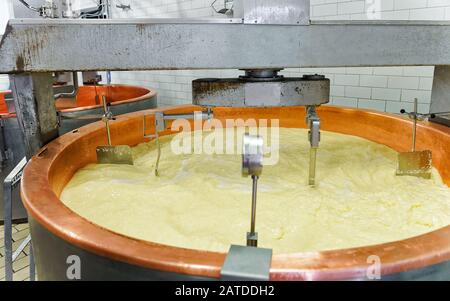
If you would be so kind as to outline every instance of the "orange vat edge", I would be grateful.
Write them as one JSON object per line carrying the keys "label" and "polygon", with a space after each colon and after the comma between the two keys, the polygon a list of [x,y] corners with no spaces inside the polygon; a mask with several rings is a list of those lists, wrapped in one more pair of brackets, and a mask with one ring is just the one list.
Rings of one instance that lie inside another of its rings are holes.
{"label": "orange vat edge", "polygon": [[[121,235],[100,227],[74,213],[61,202],[58,197],[64,187],[79,168],[96,161],[95,146],[106,143],[104,124],[97,122],[65,135],[48,144],[29,163],[24,171],[21,187],[23,200],[29,214],[49,231],[68,242],[96,254],[131,264],[159,270],[192,275],[218,278],[226,255],[222,253],[179,248],[135,239]],[[351,279],[365,277],[368,265],[367,258],[371,255],[379,256],[382,263],[382,274],[387,275],[416,269],[450,260],[450,225],[433,232],[404,240],[383,244],[350,249],[305,253],[273,255],[270,276],[272,280],[318,280]],[[320,107],[319,113],[323,123],[323,130],[332,131],[357,136],[386,145],[398,151],[408,150],[411,139],[411,122],[401,117],[372,111],[328,106]],[[417,149],[426,148],[433,150],[434,166],[438,169],[445,183],[450,186],[450,128],[425,122],[418,124]],[[284,108],[214,108],[214,117],[221,120],[228,118],[275,118],[279,119],[281,127],[304,127],[304,107],[288,107]],[[117,144],[135,145],[143,141],[143,112],[149,113],[155,110],[148,110],[119,116],[111,124],[111,132]],[[187,105],[162,109],[166,112],[174,113],[198,110],[196,106]],[[147,122],[149,133],[152,122]]]}

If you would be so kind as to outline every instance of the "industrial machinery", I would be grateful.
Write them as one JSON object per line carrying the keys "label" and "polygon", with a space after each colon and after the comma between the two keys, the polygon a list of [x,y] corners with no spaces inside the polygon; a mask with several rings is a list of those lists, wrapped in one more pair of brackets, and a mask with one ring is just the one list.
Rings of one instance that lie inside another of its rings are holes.
{"label": "industrial machinery", "polygon": [[[398,160],[398,164],[397,175],[405,175],[421,177],[429,179],[431,178],[432,166],[432,153],[430,150],[416,151],[417,123],[420,117],[417,111],[418,109],[418,101],[417,97],[414,101],[414,111],[407,114],[412,117],[413,122],[412,139],[412,150],[409,152],[399,153]],[[407,113],[402,108],[401,113]]]}
{"label": "industrial machinery", "polygon": [[109,106],[107,102],[106,96],[102,96],[102,102],[104,110],[104,114],[101,119],[104,121],[106,129],[108,145],[104,146],[98,146],[96,150],[97,156],[97,162],[100,164],[126,164],[133,165],[133,159],[132,154],[131,147],[127,145],[113,145],[112,142],[109,124],[110,121],[114,119],[113,115],[109,109]]}
{"label": "industrial machinery", "polygon": [[[56,109],[56,115],[51,116],[52,122],[56,122],[59,136],[89,123],[101,119],[102,113],[101,96],[106,95],[111,108],[111,113],[116,115],[134,111],[156,107],[157,103],[155,92],[145,88],[121,85],[111,85],[110,74],[107,72],[107,85],[101,85],[102,77],[95,71],[87,71],[81,72],[81,83],[79,83],[79,76],[77,71],[67,72],[58,71],[52,73],[52,89],[43,88],[44,93],[49,93],[48,97],[53,97]],[[14,15],[18,18],[34,18],[39,17],[49,19],[86,19],[107,18],[109,13],[107,0],[100,0],[97,7],[82,10],[73,5],[74,0],[48,0],[44,1],[24,0],[13,1]],[[1,140],[4,146],[1,151],[2,181],[24,157],[26,148],[22,138],[16,139],[22,135],[16,112],[16,108],[11,91],[1,92],[0,104],[3,108],[2,115],[0,120],[2,124]],[[20,199],[19,192],[15,189],[13,199],[12,217],[15,222],[26,221],[27,216]],[[0,204],[0,223],[4,220],[3,200]],[[35,82],[36,90],[41,88],[39,82]]]}
{"label": "industrial machinery", "polygon": [[[58,195],[74,171],[88,163],[95,162],[95,148],[104,136],[104,127],[99,124],[88,126],[76,133],[70,133],[40,149],[58,136],[52,95],[44,92],[51,88],[51,73],[61,71],[216,69],[243,69],[246,75],[235,79],[200,79],[193,82],[194,104],[213,108],[215,118],[225,118],[229,115],[244,117],[270,116],[280,119],[280,126],[309,127],[310,155],[309,184],[315,185],[315,161],[320,139],[320,128],[362,137],[387,145],[398,151],[404,151],[410,147],[410,139],[402,134],[411,130],[411,123],[402,118],[358,110],[317,107],[329,101],[329,81],[321,75],[309,75],[302,78],[284,78],[277,73],[284,68],[295,67],[407,66],[414,65],[435,66],[431,112],[450,112],[450,22],[353,21],[334,21],[312,22],[309,17],[309,0],[256,1],[234,0],[233,5],[233,18],[197,19],[72,20],[68,22],[62,19],[11,20],[0,45],[0,73],[8,73],[13,84],[14,100],[29,159],[35,156],[24,171],[23,194],[29,213],[34,248],[38,249],[36,261],[40,279],[61,279],[65,277],[65,260],[69,254],[78,254],[86,264],[85,279],[219,279],[226,254],[182,249],[136,241],[96,226],[76,215],[60,202]],[[450,228],[446,227],[425,235],[387,244],[352,249],[321,252],[315,254],[273,255],[264,279],[366,279],[367,256],[375,253],[382,258],[381,272],[384,279],[446,279],[450,272]],[[425,145],[436,154],[435,166],[448,186],[449,182],[449,148],[450,130],[442,125],[424,124],[418,128],[417,144]],[[118,138],[117,144],[134,145],[145,140],[141,132],[154,132],[156,128],[144,128],[142,120],[146,113],[139,112],[120,117],[111,124],[111,134]],[[194,108],[184,107],[161,110],[166,114],[183,114]],[[377,132],[388,127],[400,130],[389,135],[381,135]],[[78,47],[81,43],[90,51],[88,61]],[[109,44],[107,54],[103,44],[98,42],[98,35]],[[227,276],[240,275],[235,270],[227,271]],[[61,44],[60,36],[72,36]]]}
{"label": "industrial machinery", "polygon": [[321,75],[305,75],[301,78],[289,78],[278,74],[281,69],[246,69],[244,75],[238,78],[224,79],[210,79],[212,78],[194,80],[192,84],[193,96],[193,103],[199,105],[210,107],[272,107],[295,106],[305,106],[307,111],[306,121],[310,128],[309,139],[311,146],[309,185],[315,185],[315,177],[316,155],[320,139],[320,121],[315,109],[316,107],[329,102],[330,88],[330,80]]}
{"label": "industrial machinery", "polygon": [[166,114],[163,112],[157,111],[150,114],[153,118],[153,125],[154,125],[152,134],[147,134],[147,123],[148,115],[144,114],[143,119],[143,138],[150,139],[154,139],[158,150],[158,152],[155,164],[155,169],[154,171],[156,176],[159,176],[159,166],[161,155],[161,146],[159,141],[159,137],[161,133],[165,131],[168,127],[168,122],[172,120],[182,119],[187,120],[208,120],[212,119],[213,115],[211,109],[207,109],[206,111],[200,111],[191,113],[171,114]]}
{"label": "industrial machinery", "polygon": [[89,19],[94,18],[105,18],[108,10],[108,0],[98,0],[98,6],[93,8],[87,8],[83,9],[76,7],[77,1],[71,0],[42,0],[38,1],[34,0],[17,0],[13,2],[14,14],[16,18],[28,18],[32,17],[55,18],[85,18]]}
{"label": "industrial machinery", "polygon": [[[83,264],[82,279],[127,280],[146,280],[243,279],[242,267],[249,264],[252,268],[251,273],[246,272],[248,279],[295,280],[332,280],[367,279],[368,259],[370,255],[378,255],[381,261],[380,273],[383,280],[396,279],[448,279],[450,252],[450,226],[416,237],[382,244],[346,249],[304,253],[272,254],[267,251],[252,255],[264,260],[242,261],[237,265],[234,258],[248,255],[241,246],[233,248],[230,253],[181,248],[138,239],[126,236],[97,225],[69,209],[60,199],[60,194],[74,172],[90,163],[96,163],[95,147],[105,141],[105,129],[101,122],[81,128],[77,133],[69,133],[48,144],[26,167],[22,182],[24,202],[29,211],[31,231],[36,257],[37,270],[39,279],[46,280],[66,279],[67,266],[66,259],[71,255],[79,256]],[[357,136],[388,146],[397,151],[407,151],[410,147],[410,136],[403,133],[411,131],[411,122],[401,117],[371,111],[323,106],[317,111],[327,123],[322,126],[324,130]],[[132,113],[119,116],[111,124],[111,133],[117,144],[136,145],[147,140],[142,135],[143,125],[142,117],[149,114],[146,131],[150,133],[155,130],[150,115],[159,111],[167,115],[198,111],[198,106],[181,106]],[[418,126],[417,147],[427,146],[435,155],[435,165],[446,184],[450,185],[450,129],[441,125],[426,123]],[[286,107],[282,108],[214,108],[214,118],[224,122],[235,115],[241,118],[279,118],[281,127],[304,127],[305,110],[301,107]],[[380,131],[389,131],[393,128],[399,129],[390,135],[379,135]],[[250,198],[243,200],[250,208]],[[166,129],[160,136],[171,134]],[[259,218],[258,225],[262,225],[265,221]],[[241,241],[245,246],[245,231]],[[261,248],[254,248],[257,253]]]}
{"label": "industrial machinery", "polygon": [[[122,85],[102,86],[80,86],[77,90],[78,92],[75,98],[58,98],[54,104],[56,111],[53,117],[57,122],[57,126],[58,134],[61,135],[74,130],[84,125],[100,120],[102,116],[102,105],[98,100],[102,96],[108,95],[108,101],[111,112],[115,115],[136,111],[153,108],[157,107],[157,96],[155,91],[146,88],[133,86]],[[2,142],[1,157],[1,161],[2,167],[1,172],[3,181],[26,154],[26,149],[22,137],[21,128],[17,116],[12,96],[10,92],[0,92],[0,104],[3,108],[0,118],[1,128],[0,138]],[[19,190],[14,190],[12,200],[13,204],[12,211],[12,217],[15,222],[21,222],[26,220],[27,216],[19,195]],[[4,204],[2,196],[0,204],[0,221],[3,222],[4,218]],[[61,88],[58,87],[54,89],[59,95],[64,94],[62,91],[67,91],[67,87]]]}
{"label": "industrial machinery", "polygon": [[251,225],[250,232],[247,233],[247,246],[253,247],[257,247],[257,243],[258,237],[256,230],[256,210],[257,188],[257,182],[262,172],[263,164],[263,138],[259,136],[253,136],[246,133],[243,138],[242,168],[242,175],[246,177],[250,175],[252,179],[252,196]]}

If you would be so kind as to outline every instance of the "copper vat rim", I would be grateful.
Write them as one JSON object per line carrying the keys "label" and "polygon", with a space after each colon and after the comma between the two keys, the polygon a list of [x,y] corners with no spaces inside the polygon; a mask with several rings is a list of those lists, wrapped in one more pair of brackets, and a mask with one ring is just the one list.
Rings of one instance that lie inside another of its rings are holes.
{"label": "copper vat rim", "polygon": [[[113,101],[109,104],[112,106],[122,105],[123,104],[136,102],[153,97],[157,95],[157,93],[155,89],[139,86],[123,84],[109,84],[111,85],[106,85],[90,86],[92,85],[84,86],[80,86],[79,89],[94,90],[96,87],[101,89],[109,87],[114,88],[122,88],[137,89],[141,89],[147,91],[146,93],[140,96],[122,100],[118,101]],[[102,108],[101,104],[97,105],[83,106],[72,108],[62,109],[58,109],[58,112],[65,113],[79,112],[80,111],[89,110],[98,108]]]}
{"label": "copper vat rim", "polygon": [[[111,231],[96,225],[73,212],[61,202],[51,186],[51,174],[52,166],[58,158],[62,154],[72,145],[101,132],[105,129],[99,121],[60,137],[47,145],[30,161],[24,171],[21,186],[22,199],[29,214],[39,223],[52,233],[66,241],[88,251],[120,261],[152,269],[191,275],[218,278],[226,255],[225,253],[179,248],[131,238]],[[450,225],[432,232],[403,240],[376,245],[347,249],[289,254],[278,254],[273,257],[270,275],[271,280],[328,280],[365,278],[370,263],[366,260],[372,255],[378,255],[382,263],[381,269],[382,275],[386,275],[408,271],[450,260]],[[369,120],[379,118],[403,127],[410,125],[410,121],[398,116],[369,110],[326,106],[319,109],[325,121],[327,115],[339,114],[343,117],[353,117],[358,116]],[[118,129],[118,125],[123,125],[142,120],[143,112],[150,113],[156,111],[156,109],[120,115],[111,127]],[[442,137],[450,141],[450,128],[428,123],[420,123],[418,128]],[[197,106],[186,105],[159,109],[168,112],[173,112],[199,109]],[[234,109],[216,108],[215,112],[226,115]],[[294,110],[293,107],[279,110]],[[450,184],[450,176],[445,183]],[[235,109],[237,113],[244,109]]]}

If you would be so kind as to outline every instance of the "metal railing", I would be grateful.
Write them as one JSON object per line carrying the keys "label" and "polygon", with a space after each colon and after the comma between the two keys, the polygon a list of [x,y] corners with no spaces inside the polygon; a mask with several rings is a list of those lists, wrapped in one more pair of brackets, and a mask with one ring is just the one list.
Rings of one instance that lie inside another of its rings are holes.
{"label": "metal railing", "polygon": [[13,262],[17,259],[20,254],[29,244],[30,248],[29,261],[30,277],[30,281],[35,281],[35,267],[30,233],[13,253],[12,226],[12,194],[13,190],[18,188],[22,176],[23,170],[27,163],[25,156],[5,179],[4,182],[4,216],[4,233],[5,255],[5,281],[13,281]]}

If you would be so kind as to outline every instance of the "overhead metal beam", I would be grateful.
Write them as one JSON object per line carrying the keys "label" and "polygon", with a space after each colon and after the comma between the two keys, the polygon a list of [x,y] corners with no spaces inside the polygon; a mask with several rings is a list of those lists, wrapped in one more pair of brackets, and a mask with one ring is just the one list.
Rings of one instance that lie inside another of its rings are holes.
{"label": "overhead metal beam", "polygon": [[10,21],[0,46],[0,73],[64,71],[189,69],[239,69],[299,67],[387,66],[430,65],[450,65],[450,22],[388,22],[384,21],[358,22],[313,22],[310,26],[272,25],[246,25],[239,19],[219,19],[209,20],[187,19],[76,20],[23,19]]}

